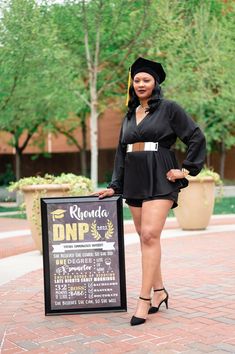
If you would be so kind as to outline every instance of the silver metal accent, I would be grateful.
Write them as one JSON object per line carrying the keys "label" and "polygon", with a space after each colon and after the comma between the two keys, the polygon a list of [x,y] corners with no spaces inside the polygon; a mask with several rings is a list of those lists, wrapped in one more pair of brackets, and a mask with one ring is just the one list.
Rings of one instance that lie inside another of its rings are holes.
{"label": "silver metal accent", "polygon": [[127,144],[127,152],[132,152],[133,148],[133,144]]}
{"label": "silver metal accent", "polygon": [[[144,145],[144,151],[158,151],[159,146],[158,142],[145,142]],[[133,144],[127,144],[127,152],[132,152],[133,150]]]}

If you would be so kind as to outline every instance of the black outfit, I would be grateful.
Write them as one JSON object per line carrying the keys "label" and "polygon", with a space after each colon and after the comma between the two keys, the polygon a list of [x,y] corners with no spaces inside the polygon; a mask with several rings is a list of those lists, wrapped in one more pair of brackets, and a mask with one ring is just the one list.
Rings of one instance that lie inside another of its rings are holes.
{"label": "black outfit", "polygon": [[[123,121],[118,145],[115,158],[114,170],[111,183],[107,186],[114,189],[115,193],[122,194],[128,204],[136,206],[141,206],[143,201],[154,199],[169,199],[174,201],[173,207],[177,207],[177,199],[180,189],[188,186],[188,179],[178,179],[174,182],[169,181],[166,177],[167,172],[171,169],[177,169],[179,168],[174,152],[170,149],[178,137],[187,145],[187,155],[181,166],[189,170],[191,176],[197,175],[203,167],[206,153],[206,144],[204,135],[198,126],[186,113],[178,104],[173,101],[162,99],[160,104],[156,110],[152,113],[148,113],[137,126],[135,113],[129,120],[126,116]],[[158,142],[159,146],[158,151],[144,151],[126,152],[127,144],[137,143],[135,142]]]}

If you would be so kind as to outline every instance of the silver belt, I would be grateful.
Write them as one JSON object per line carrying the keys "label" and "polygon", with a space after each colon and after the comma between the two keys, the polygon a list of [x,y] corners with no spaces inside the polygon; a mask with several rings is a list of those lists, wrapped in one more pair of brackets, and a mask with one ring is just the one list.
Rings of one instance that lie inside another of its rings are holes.
{"label": "silver belt", "polygon": [[159,144],[157,143],[159,142],[136,142],[138,143],[128,144],[127,145],[127,152],[145,151],[158,151]]}

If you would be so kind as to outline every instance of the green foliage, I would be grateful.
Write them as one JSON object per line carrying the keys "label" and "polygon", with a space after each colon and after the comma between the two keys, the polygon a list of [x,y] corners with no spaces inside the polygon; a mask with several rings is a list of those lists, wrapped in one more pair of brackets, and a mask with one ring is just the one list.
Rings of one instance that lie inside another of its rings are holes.
{"label": "green foliage", "polygon": [[232,91],[234,91],[234,81],[230,79],[235,73],[234,68],[231,64],[234,55],[232,54],[233,40],[231,33],[231,22],[224,14],[218,18],[212,14],[210,6],[202,5],[195,13],[193,18],[195,23],[192,34],[188,37],[191,44],[189,47],[193,55],[194,67],[196,81],[194,85],[194,107],[194,115],[198,115],[198,121],[204,129],[207,139],[207,145],[208,151],[214,150],[217,143],[224,141],[226,149],[230,149],[235,143],[235,139],[234,135],[235,131],[234,109]]}
{"label": "green foliage", "polygon": [[[139,55],[158,60],[165,66],[167,78],[163,85],[166,97],[177,101],[187,110],[203,129],[206,135],[208,153],[218,150],[222,143],[226,151],[235,145],[235,126],[233,97],[234,87],[234,42],[235,24],[233,19],[235,6],[233,1],[207,0],[209,1],[195,0],[190,1],[164,0],[153,1],[147,0],[129,1],[123,0],[109,0],[85,1],[68,0],[61,4],[50,5],[48,0],[43,1],[43,5],[39,5],[36,0],[9,0],[1,3],[0,35],[1,39],[0,54],[0,77],[0,129],[12,133],[10,144],[17,148],[24,149],[35,132],[42,128],[36,142],[43,151],[46,131],[61,132],[80,149],[82,144],[76,141],[76,126],[84,123],[91,111],[92,93],[95,98],[93,103],[99,115],[109,106],[124,107],[128,69],[134,59]],[[78,118],[66,120],[71,111]],[[184,146],[180,144],[176,146],[182,150]]]}
{"label": "green foliage", "polygon": [[[78,107],[84,106],[89,113],[90,109],[91,91],[91,81],[95,80],[98,99],[98,104],[99,112],[102,112],[107,106],[107,98],[112,97],[112,101],[116,97],[121,94],[123,99],[122,104],[126,101],[123,95],[127,78],[127,67],[136,56],[140,45],[144,44],[146,35],[149,18],[149,0],[130,1],[118,0],[99,0],[97,1],[67,1],[65,6],[55,6],[51,7],[51,16],[58,29],[59,40],[63,43],[69,51],[70,55],[70,64],[74,79],[77,85],[75,90],[78,100]],[[87,40],[89,49],[90,63],[87,57],[87,52],[85,40],[86,30],[88,35]],[[96,63],[98,66],[98,74],[96,80],[94,72]],[[100,44],[97,48],[97,40]]]}
{"label": "green foliage", "polygon": [[6,167],[6,168],[5,172],[0,174],[0,186],[5,186],[9,185],[10,182],[15,181],[15,175],[13,171],[12,166],[11,164],[7,164]]}
{"label": "green foliage", "polygon": [[[167,70],[167,78],[164,84],[166,96],[179,102],[199,124],[206,134],[208,152],[215,151],[220,143],[224,143],[227,150],[235,145],[235,126],[233,97],[234,87],[234,80],[231,80],[235,73],[234,65],[231,65],[234,55],[234,35],[235,31],[233,18],[234,10],[234,4],[231,0],[225,3],[215,0],[203,1],[197,0],[180,2],[176,0],[162,0],[153,3],[153,16],[157,17],[158,21],[152,22],[151,31],[151,38],[156,38],[147,52],[152,56],[159,59],[165,66]],[[184,150],[185,146],[178,144],[178,148]]]}
{"label": "green foliage", "polygon": [[83,176],[78,176],[71,173],[66,174],[62,173],[61,175],[57,176],[47,174],[43,177],[39,176],[34,177],[25,177],[14,183],[11,183],[10,187],[8,188],[10,192],[20,190],[25,187],[31,185],[42,185],[55,184],[59,185],[64,184],[68,184],[70,188],[71,195],[80,195],[88,193],[93,191],[92,183],[91,180]]}
{"label": "green foliage", "polygon": [[[10,0],[6,7],[1,7],[2,17],[0,23],[0,36],[1,40],[0,53],[0,59],[1,63],[0,70],[1,81],[0,94],[0,129],[8,132],[12,135],[9,144],[16,148],[16,153],[21,154],[29,142],[33,134],[35,134],[40,126],[44,128],[53,116],[61,116],[65,119],[68,115],[68,111],[74,109],[72,95],[69,89],[70,81],[70,70],[67,64],[69,59],[67,52],[59,42],[57,36],[56,27],[50,19],[46,8],[38,5],[35,0]],[[36,142],[41,144],[40,134]]]}
{"label": "green foliage", "polygon": [[191,179],[189,178],[197,179],[201,181],[206,177],[208,177],[212,178],[217,186],[221,186],[223,185],[223,181],[221,179],[219,174],[215,172],[211,169],[204,167],[198,175],[193,177],[189,176],[186,178]]}
{"label": "green foliage", "polygon": [[0,57],[3,64],[1,67],[1,104],[0,127],[14,134],[16,140],[24,130],[34,133],[40,123],[45,123],[51,111],[52,107],[56,106],[58,98],[58,90],[63,81],[61,77],[62,73],[62,67],[60,61],[62,55],[60,47],[57,41],[55,29],[50,22],[48,24],[48,17],[36,3],[34,0],[11,0],[8,8],[3,11],[3,17],[0,28],[2,45],[0,51]]}

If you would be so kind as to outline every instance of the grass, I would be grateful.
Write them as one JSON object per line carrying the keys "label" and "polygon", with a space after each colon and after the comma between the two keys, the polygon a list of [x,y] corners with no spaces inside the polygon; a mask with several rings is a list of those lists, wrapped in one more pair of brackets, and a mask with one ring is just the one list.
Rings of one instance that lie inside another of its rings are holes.
{"label": "grass", "polygon": [[[0,207],[0,217],[9,218],[26,219],[26,215],[24,211],[19,207],[15,206],[14,207],[8,206],[9,207],[1,206]],[[20,212],[16,214],[2,215],[1,214],[1,213],[5,213],[9,212],[9,213],[18,211]]]}
{"label": "grass", "polygon": [[[26,214],[22,212],[22,213],[10,215],[6,215],[2,216],[2,217],[7,218],[11,218],[22,219],[26,219]],[[0,217],[1,219],[1,214],[0,213]]]}
{"label": "grass", "polygon": [[235,214],[235,197],[227,197],[219,200],[216,200],[213,214]]}
{"label": "grass", "polygon": [[[22,211],[20,207],[14,206],[16,207],[10,207],[10,206],[8,207],[0,206],[0,217],[13,218],[22,219],[26,219],[26,215],[24,211]],[[2,215],[1,214],[1,213],[14,212],[15,212],[18,211],[20,212],[16,214]]]}
{"label": "grass", "polygon": [[[235,214],[235,197],[225,197],[215,201],[215,203],[213,215],[234,214]],[[23,213],[19,207],[8,207],[0,206],[0,218],[2,212],[6,212],[19,211],[19,214],[3,216],[4,217],[14,218],[25,219],[26,215]],[[124,220],[128,220],[132,219],[130,211],[128,207],[124,207],[123,210]],[[174,216],[174,214],[172,210],[171,210],[169,214],[169,216]]]}
{"label": "grass", "polygon": [[7,212],[18,211],[22,210],[18,207],[10,207],[0,206],[0,213],[3,212]]}

